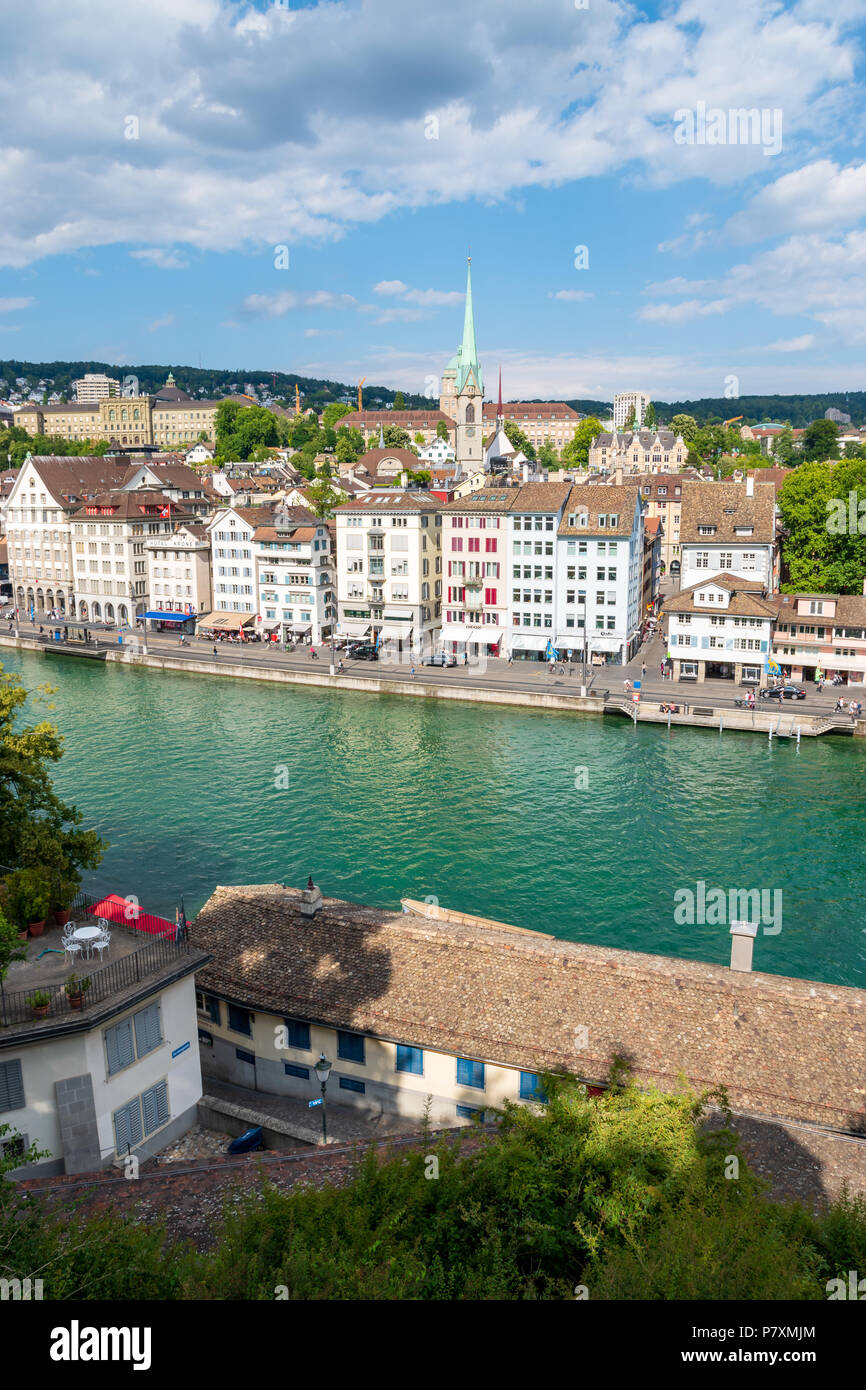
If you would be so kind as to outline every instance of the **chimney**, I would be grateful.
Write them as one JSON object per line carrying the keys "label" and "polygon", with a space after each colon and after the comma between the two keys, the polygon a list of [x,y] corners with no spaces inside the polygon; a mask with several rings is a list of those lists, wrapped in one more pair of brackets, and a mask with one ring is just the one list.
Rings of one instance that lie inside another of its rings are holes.
{"label": "chimney", "polygon": [[310,876],[306,887],[301,896],[300,911],[303,916],[312,918],[323,907],[323,899],[320,889],[313,882],[312,876]]}
{"label": "chimney", "polygon": [[623,478],[623,471],[622,464],[618,463],[615,469],[614,478],[615,485],[621,485]]}
{"label": "chimney", "polygon": [[406,471],[402,471],[400,474],[400,484],[401,488],[406,489],[408,481],[408,476]]}
{"label": "chimney", "polygon": [[747,477],[746,482],[746,497],[753,497],[754,493],[754,476],[752,475]]}
{"label": "chimney", "polygon": [[753,944],[759,924],[746,921],[734,921],[731,926],[730,931],[732,938],[731,969],[744,972],[751,972],[752,968]]}

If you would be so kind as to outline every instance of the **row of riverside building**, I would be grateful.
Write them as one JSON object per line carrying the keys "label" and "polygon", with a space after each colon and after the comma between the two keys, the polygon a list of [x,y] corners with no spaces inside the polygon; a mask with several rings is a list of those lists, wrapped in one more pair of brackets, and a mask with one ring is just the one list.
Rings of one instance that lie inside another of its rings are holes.
{"label": "row of riverside building", "polygon": [[[147,1161],[190,1129],[204,1112],[234,1117],[233,1134],[280,1111],[280,1102],[299,1101],[298,1139],[311,1141],[308,1102],[320,1096],[315,1064],[323,1053],[332,1066],[326,1100],[351,1124],[353,1115],[404,1117],[406,1133],[421,1129],[426,1113],[435,1125],[459,1125],[506,1103],[544,1104],[544,1073],[568,1072],[597,1094],[604,1087],[616,1056],[628,1055],[637,1084],[679,1091],[684,1077],[697,1090],[724,1085],[736,1110],[862,1134],[866,1115],[863,1060],[864,991],[753,972],[753,937],[732,933],[731,967],[578,943],[406,898],[395,911],[325,897],[310,879],[306,890],[275,884],[217,887],[190,926],[146,936],[123,899],[115,899],[111,962],[93,967],[84,1001],[72,1008],[62,985],[65,967],[36,957],[58,927],[31,944],[28,959],[11,964],[0,998],[0,1146],[9,1158],[35,1144],[44,1156],[36,1164],[18,1166],[16,1178],[84,1173],[116,1164],[130,1177],[129,1158]],[[820,1068],[804,1061],[800,1043],[807,1034]],[[37,1013],[30,1005],[37,985],[51,1001]],[[222,1106],[227,1085],[235,1106]]]}
{"label": "row of riverside building", "polygon": [[461,656],[542,661],[553,650],[596,667],[628,663],[637,654],[647,617],[657,609],[666,533],[676,529],[680,590],[664,603],[673,678],[701,682],[709,676],[762,684],[771,660],[794,679],[839,673],[848,683],[861,684],[866,676],[866,597],[781,593],[777,480],[719,483],[678,474],[590,475],[586,482],[505,482],[494,479],[458,498],[407,486],[388,450],[372,450],[372,479],[360,459],[330,518],[317,517],[304,487],[286,483],[247,507],[215,490],[196,470],[181,463],[135,462],[126,457],[27,457],[2,504],[12,599],[23,617],[57,613],[66,620],[147,624],[175,634],[220,631],[238,636],[313,642],[367,640],[385,648],[380,654],[415,660],[435,649]]}

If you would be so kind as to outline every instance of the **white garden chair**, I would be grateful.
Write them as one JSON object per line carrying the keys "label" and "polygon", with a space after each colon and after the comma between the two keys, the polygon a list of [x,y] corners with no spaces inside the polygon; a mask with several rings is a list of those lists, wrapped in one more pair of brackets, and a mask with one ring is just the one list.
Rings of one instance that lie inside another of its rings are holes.
{"label": "white garden chair", "polygon": [[102,961],[103,953],[110,945],[111,934],[106,929],[101,936],[95,939],[90,943],[92,951],[98,951]]}

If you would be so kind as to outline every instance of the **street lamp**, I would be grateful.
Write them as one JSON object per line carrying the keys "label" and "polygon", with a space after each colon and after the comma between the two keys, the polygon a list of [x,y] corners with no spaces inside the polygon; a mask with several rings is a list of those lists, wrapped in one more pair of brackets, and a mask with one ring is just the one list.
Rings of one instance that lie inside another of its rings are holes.
{"label": "street lamp", "polygon": [[322,1143],[327,1144],[326,1111],[326,1087],[333,1064],[322,1051],[314,1069],[321,1085],[322,1125]]}

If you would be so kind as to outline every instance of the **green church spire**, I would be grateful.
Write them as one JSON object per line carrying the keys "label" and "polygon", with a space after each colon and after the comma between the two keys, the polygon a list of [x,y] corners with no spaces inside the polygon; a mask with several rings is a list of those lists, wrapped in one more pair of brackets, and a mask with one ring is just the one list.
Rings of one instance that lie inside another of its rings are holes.
{"label": "green church spire", "polygon": [[467,281],[463,338],[458,354],[457,393],[461,393],[471,371],[474,376],[479,390],[483,395],[483,383],[476,345],[471,283],[471,255],[467,263]]}

